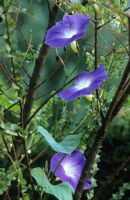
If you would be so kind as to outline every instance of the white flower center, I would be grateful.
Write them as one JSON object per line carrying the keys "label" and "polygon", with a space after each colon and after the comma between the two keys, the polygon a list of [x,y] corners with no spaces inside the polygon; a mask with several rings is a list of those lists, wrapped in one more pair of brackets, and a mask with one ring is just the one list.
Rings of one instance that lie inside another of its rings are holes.
{"label": "white flower center", "polygon": [[74,177],[74,168],[73,168],[71,163],[65,163],[62,167],[64,168],[65,174],[69,177]]}
{"label": "white flower center", "polygon": [[83,80],[79,82],[76,86],[76,88],[80,90],[86,88],[90,86],[91,82],[90,80]]}
{"label": "white flower center", "polygon": [[73,30],[69,31],[66,31],[63,36],[63,38],[67,38],[68,39],[72,37],[76,34],[77,34],[77,30]]}

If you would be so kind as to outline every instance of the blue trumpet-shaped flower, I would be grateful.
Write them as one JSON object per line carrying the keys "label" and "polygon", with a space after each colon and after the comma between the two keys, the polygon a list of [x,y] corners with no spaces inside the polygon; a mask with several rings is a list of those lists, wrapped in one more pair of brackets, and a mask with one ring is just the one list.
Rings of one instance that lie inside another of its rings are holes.
{"label": "blue trumpet-shaped flower", "polygon": [[81,96],[83,96],[90,95],[94,90],[98,89],[101,85],[107,78],[107,73],[104,66],[102,64],[98,69],[92,72],[88,72],[84,71],[79,74],[75,81],[74,87],[73,85],[72,87],[65,89],[65,90],[58,93],[58,96],[66,100],[67,101],[71,101]]}
{"label": "blue trumpet-shaped flower", "polygon": [[[66,182],[70,184],[75,192],[76,187],[78,183],[84,166],[86,161],[86,159],[82,153],[78,150],[75,151],[69,155],[62,153],[58,153],[54,154],[54,155],[51,160],[50,168],[53,173],[55,173],[55,176],[59,178],[62,182]],[[86,190],[91,188],[91,184],[90,179],[87,179],[83,189]]]}
{"label": "blue trumpet-shaped flower", "polygon": [[69,15],[65,14],[62,21],[57,22],[55,26],[54,26],[48,30],[46,35],[45,44],[46,44],[54,48],[58,48],[63,47],[68,45],[74,41],[84,37],[84,34],[85,36],[87,26],[89,25],[90,19],[88,16],[81,14],[77,14]]}

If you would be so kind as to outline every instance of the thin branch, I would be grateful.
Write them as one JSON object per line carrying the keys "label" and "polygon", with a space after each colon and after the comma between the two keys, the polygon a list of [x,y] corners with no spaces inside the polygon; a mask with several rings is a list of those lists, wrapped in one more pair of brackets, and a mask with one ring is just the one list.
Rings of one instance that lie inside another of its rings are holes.
{"label": "thin branch", "polygon": [[97,69],[98,65],[98,54],[97,56],[98,48],[98,15],[96,11],[95,12],[95,31],[94,38],[95,36],[94,50],[94,56],[95,58],[94,65],[95,71]]}
{"label": "thin branch", "polygon": [[[28,55],[29,49],[30,51],[30,47],[32,40],[32,31],[30,31],[30,35],[29,42],[28,42],[26,51],[22,60],[19,66],[19,69],[21,69],[25,60]],[[30,75],[26,72],[28,76]],[[25,67],[24,70],[25,72]],[[30,77],[29,76],[29,78],[30,78]]]}
{"label": "thin branch", "polygon": [[11,83],[15,82],[13,78],[9,73],[4,65],[0,64],[0,68],[1,68],[5,75]]}
{"label": "thin branch", "polygon": [[16,28],[19,15],[19,12],[21,4],[21,0],[18,0],[17,11],[16,10],[15,23],[14,28]]}
{"label": "thin branch", "polygon": [[10,152],[5,138],[4,134],[2,134],[2,138],[5,146],[9,155],[10,155]]}
{"label": "thin branch", "polygon": [[26,74],[29,79],[31,79],[31,76],[30,75],[24,66],[22,68],[23,70]]}
{"label": "thin branch", "polygon": [[48,94],[52,92],[52,90],[50,90],[45,93],[43,93],[43,94],[36,97],[34,97],[35,102],[36,101],[48,95],[50,95]]}
{"label": "thin branch", "polygon": [[[41,158],[47,153],[48,147],[47,147],[42,151],[37,155],[37,156],[30,160],[29,165],[31,165],[37,161]],[[25,170],[27,167],[28,166],[24,166],[22,170]]]}
{"label": "thin branch", "polygon": [[10,48],[10,57],[11,55],[10,59],[13,73],[15,79],[16,74],[15,73],[15,67],[13,57],[13,52],[11,42],[10,32],[9,29],[8,18],[6,8],[5,2],[7,1],[3,0],[2,1],[2,5],[4,10],[5,20],[6,25],[7,37],[8,44]]}
{"label": "thin branch", "polygon": [[109,23],[113,20],[117,18],[115,17],[113,17],[113,18],[107,21],[103,24],[99,26],[98,25],[98,29],[102,28],[103,27]]}
{"label": "thin branch", "polygon": [[62,68],[62,65],[60,65],[60,66],[55,69],[55,70],[51,72],[49,76],[38,84],[34,89],[35,91],[37,89],[49,80],[53,77],[55,76],[53,75],[56,75],[58,71]]}
{"label": "thin branch", "polygon": [[11,109],[11,108],[19,103],[19,100],[15,102],[5,109],[4,110],[3,112],[5,112]]}
{"label": "thin branch", "polygon": [[51,10],[51,9],[50,5],[49,0],[46,0],[47,2],[48,9],[50,17],[52,15]]}

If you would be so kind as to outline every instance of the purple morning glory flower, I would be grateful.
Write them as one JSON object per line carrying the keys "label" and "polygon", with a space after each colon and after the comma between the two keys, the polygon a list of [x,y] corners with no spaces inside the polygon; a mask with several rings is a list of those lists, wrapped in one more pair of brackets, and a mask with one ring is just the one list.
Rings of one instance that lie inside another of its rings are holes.
{"label": "purple morning glory flower", "polygon": [[[59,178],[62,182],[66,182],[70,184],[75,192],[76,187],[78,183],[84,166],[86,160],[83,154],[78,150],[76,150],[69,155],[62,153],[58,153],[54,154],[54,155],[51,160],[50,168],[53,173],[55,173],[55,176]],[[84,186],[84,190],[89,189],[91,188],[91,184],[90,179],[87,179],[85,184]]]}
{"label": "purple morning glory flower", "polygon": [[58,96],[66,100],[67,101],[71,101],[77,98],[77,97],[84,96],[91,94],[93,90],[94,90],[98,89],[101,85],[107,78],[107,73],[104,65],[101,65],[99,68],[92,72],[88,72],[84,71],[79,74],[75,81],[75,85],[71,87],[66,89],[63,91],[58,93]]}
{"label": "purple morning glory flower", "polygon": [[67,45],[68,45],[74,41],[79,39],[83,37],[84,37],[86,31],[86,27],[89,25],[90,19],[88,16],[81,14],[77,14],[69,15],[65,14],[62,21],[57,22],[56,25],[51,28],[47,31],[46,39],[45,40],[45,44],[46,44],[54,48],[58,48],[63,47]]}

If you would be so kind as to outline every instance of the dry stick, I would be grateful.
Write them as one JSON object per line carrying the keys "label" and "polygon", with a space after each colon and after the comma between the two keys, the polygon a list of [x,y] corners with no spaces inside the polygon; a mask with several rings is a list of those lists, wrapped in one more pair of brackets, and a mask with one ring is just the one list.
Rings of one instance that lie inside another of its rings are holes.
{"label": "dry stick", "polygon": [[[45,37],[43,43],[43,44],[40,50],[40,52],[37,60],[36,61],[32,76],[30,80],[29,88],[26,99],[23,109],[23,118],[22,116],[23,120],[24,118],[23,123],[22,125],[24,129],[27,122],[31,111],[31,110],[33,102],[34,93],[34,89],[37,85],[37,81],[38,82],[41,70],[46,61],[47,53],[48,53],[49,45],[48,47],[45,43]],[[59,5],[55,4],[52,9],[51,14],[51,16],[49,16],[48,28],[49,28],[54,24],[57,14],[58,10],[58,6]]]}
{"label": "dry stick", "polygon": [[[127,98],[130,91],[130,85],[128,85],[125,91],[121,97],[119,101],[119,105],[117,102],[117,98],[118,100],[120,96],[120,92],[122,91],[122,85],[124,86],[125,83],[129,73],[130,73],[130,67],[129,69],[130,61],[130,57],[129,60],[124,72],[121,82],[119,86],[113,99],[109,109],[103,122],[102,121],[102,125],[97,132],[94,142],[88,155],[88,159],[87,162],[86,162],[81,175],[80,180],[77,186],[74,199],[77,200],[81,200],[83,192],[83,188],[86,178],[90,177],[90,172],[92,167],[94,163],[96,158],[96,154],[97,154],[106,135],[106,133],[108,126],[115,115],[113,114],[117,114],[120,109]],[[130,18],[128,18],[129,28],[129,51],[130,49]],[[116,105],[115,103],[116,101]]]}

